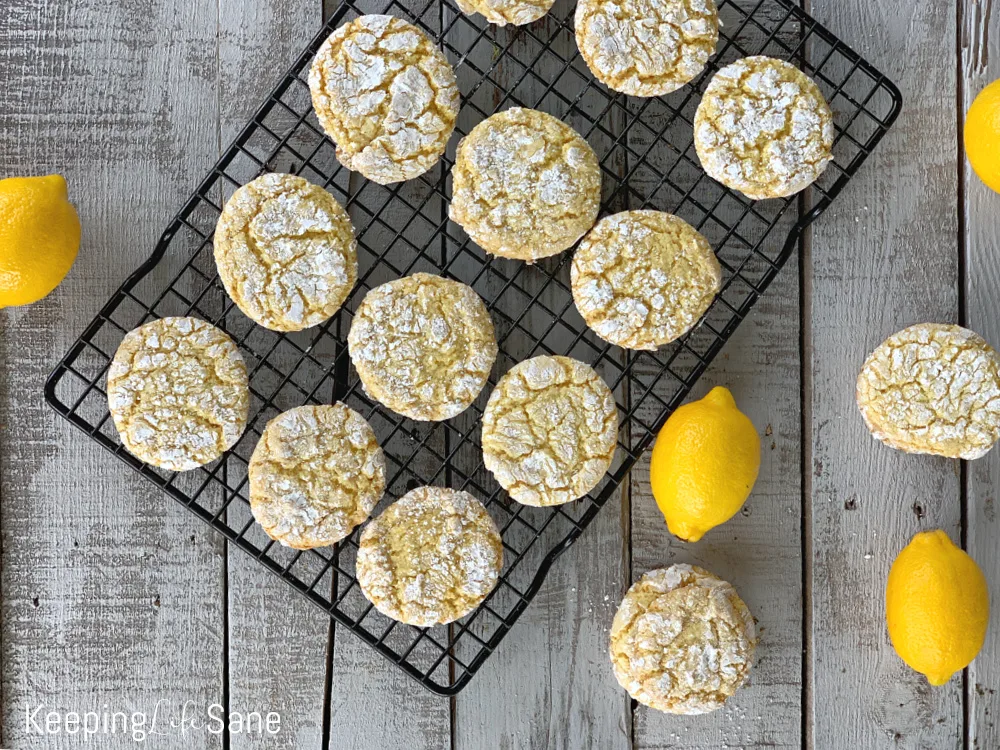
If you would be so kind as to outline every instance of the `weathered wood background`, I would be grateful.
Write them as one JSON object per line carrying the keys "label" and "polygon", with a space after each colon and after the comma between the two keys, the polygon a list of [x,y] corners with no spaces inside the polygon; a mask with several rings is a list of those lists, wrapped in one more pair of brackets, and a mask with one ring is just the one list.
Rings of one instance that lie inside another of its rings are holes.
{"label": "weathered wood background", "polygon": [[[203,734],[146,739],[152,748],[288,748],[293,750],[488,748],[946,748],[1000,749],[1000,623],[994,615],[986,646],[969,671],[935,690],[894,656],[884,628],[883,587],[890,562],[915,530],[942,527],[980,562],[994,587],[1000,585],[995,486],[1000,486],[1000,451],[971,465],[903,455],[873,444],[852,405],[855,374],[868,351],[895,329],[924,320],[964,322],[1000,346],[1000,200],[966,168],[960,145],[962,115],[977,91],[1000,74],[1000,17],[986,0],[873,3],[866,0],[812,0],[807,9],[898,83],[907,103],[898,125],[826,215],[705,377],[697,395],[716,383],[728,384],[765,437],[762,475],[744,512],[695,546],[671,540],[650,498],[646,464],[553,570],[533,605],[469,688],[450,701],[426,693],[243,556],[73,430],[41,402],[42,380],[129,269],[145,258],[171,215],[325,16],[322,0],[6,0],[0,5],[0,176],[55,172],[66,175],[84,223],[83,249],[73,273],[57,292],[31,308],[0,312],[0,690],[3,748],[84,747],[82,736],[32,737],[25,730],[26,707],[97,711],[106,705],[149,711],[159,700],[281,713],[282,733],[275,739]],[[606,656],[607,631],[616,606],[630,581],[651,567],[682,560],[697,562],[732,580],[760,621],[763,640],[751,685],[717,713],[697,718],[670,717],[633,705],[615,683]],[[114,735],[94,745],[114,750],[136,746],[131,736]]]}

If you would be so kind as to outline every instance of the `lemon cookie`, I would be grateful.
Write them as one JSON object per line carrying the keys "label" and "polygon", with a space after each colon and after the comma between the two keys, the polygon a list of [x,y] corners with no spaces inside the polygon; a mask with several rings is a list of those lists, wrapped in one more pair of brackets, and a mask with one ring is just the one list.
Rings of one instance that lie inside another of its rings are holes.
{"label": "lemon cookie", "polygon": [[366,393],[397,413],[416,420],[437,421],[451,418],[465,410],[476,398],[487,379],[498,351],[492,321],[482,300],[470,286],[422,272],[378,286],[368,293],[357,311],[348,336],[349,351]]}
{"label": "lemon cookie", "polygon": [[362,592],[380,612],[398,621],[421,627],[451,622],[469,613],[481,603],[496,585],[503,561],[502,540],[495,523],[482,504],[468,493],[451,489],[425,486],[411,490],[371,522],[362,533],[357,558],[357,576]]}
{"label": "lemon cookie", "polygon": [[980,335],[959,326],[927,323],[911,326],[889,337],[866,360],[858,377],[856,395],[859,408],[866,424],[875,437],[890,446],[909,453],[922,453],[970,460],[984,456],[1000,437],[1000,356]]}
{"label": "lemon cookie", "polygon": [[706,173],[723,184],[755,200],[788,196],[803,190],[820,176],[832,159],[834,128],[831,110],[815,82],[791,64],[774,58],[755,56],[738,60],[719,71],[710,82],[696,112],[694,127],[694,140],[698,156]]}
{"label": "lemon cookie", "polygon": [[612,89],[632,96],[651,97],[664,95],[676,90],[699,74],[715,50],[718,39],[718,16],[714,0],[579,0],[575,15],[575,30],[578,47],[588,66],[597,79]]}
{"label": "lemon cookie", "polygon": [[345,538],[368,517],[385,490],[385,459],[371,426],[357,413],[341,403],[331,405],[303,406],[286,411],[268,422],[252,455],[248,471],[251,509],[254,517],[270,537],[289,547],[303,549],[331,545]]}
{"label": "lemon cookie", "polygon": [[453,69],[439,49],[414,25],[388,15],[364,15],[338,28],[321,46],[310,71],[309,82],[314,108],[320,124],[336,145],[336,157],[345,166],[380,184],[389,184],[417,177],[433,167],[444,152],[458,115],[460,98]]}
{"label": "lemon cookie", "polygon": [[721,267],[706,239],[682,219],[662,211],[638,210],[619,213],[603,218],[584,239],[574,256],[571,269],[572,292],[577,307],[588,326],[607,342],[629,349],[652,350],[679,337],[692,328],[710,306],[721,286]]}
{"label": "lemon cookie", "polygon": [[554,0],[456,0],[457,7],[468,16],[478,13],[484,16],[488,22],[499,26],[528,24],[544,16],[552,7]]}
{"label": "lemon cookie", "polygon": [[597,157],[587,142],[569,126],[544,112],[523,108],[513,108],[492,116],[480,123],[460,142],[453,171],[453,195],[450,207],[450,218],[462,226],[473,240],[486,251],[504,257],[532,261],[561,252],[574,244],[595,222],[600,207],[601,175]]}
{"label": "lemon cookie", "polygon": [[596,487],[612,462],[616,448],[618,416],[613,394],[602,378],[589,366],[571,358],[560,356],[538,356],[519,363],[503,376],[491,395],[483,416],[482,441],[485,466],[492,472],[501,486],[519,503],[534,506],[549,506],[569,502],[583,496]]}
{"label": "lemon cookie", "polygon": [[357,277],[356,241],[348,214],[330,193],[300,177],[275,173],[264,175],[238,189],[224,207],[215,233],[214,255],[220,277],[228,293],[243,313],[262,326],[276,331],[296,331],[322,323],[338,311],[353,287]]}
{"label": "lemon cookie", "polygon": [[235,444],[245,430],[249,404],[248,376],[244,362],[233,340],[215,326],[193,317],[167,317],[141,326],[125,335],[108,369],[108,399],[110,412],[123,444],[131,453],[148,464],[175,471],[189,470],[211,462]]}
{"label": "lemon cookie", "polygon": [[678,564],[646,573],[627,592],[613,620],[610,637],[610,652],[615,676],[623,688],[638,702],[660,711],[686,715],[703,714],[720,708],[746,681],[752,665],[756,643],[756,626],[748,608],[729,583],[696,566]]}

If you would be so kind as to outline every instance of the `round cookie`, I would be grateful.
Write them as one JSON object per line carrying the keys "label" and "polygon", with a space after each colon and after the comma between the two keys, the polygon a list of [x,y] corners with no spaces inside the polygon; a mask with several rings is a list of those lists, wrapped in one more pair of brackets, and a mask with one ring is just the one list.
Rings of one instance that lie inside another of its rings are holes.
{"label": "round cookie", "polygon": [[439,48],[414,25],[389,15],[363,15],[335,30],[319,49],[309,74],[309,84],[314,108],[320,124],[336,145],[336,157],[346,167],[380,184],[389,184],[415,178],[433,167],[444,152],[458,116],[460,97],[453,69]]}
{"label": "round cookie", "polygon": [[755,200],[788,196],[799,192],[817,179],[831,161],[834,136],[833,115],[817,84],[793,65],[774,58],[755,56],[738,60],[718,72],[708,86],[696,112],[694,127],[694,140],[698,156],[707,175]]}
{"label": "round cookie", "polygon": [[271,173],[263,175],[238,189],[224,207],[214,236],[214,255],[219,274],[227,292],[243,313],[262,326],[277,331],[298,331],[324,322],[339,310],[356,282],[357,274],[356,240],[348,214],[330,193],[300,177],[284,174]]}
{"label": "round cookie", "polygon": [[716,48],[719,24],[715,0],[578,0],[575,16],[575,31],[578,48],[594,76],[611,89],[633,96],[652,97],[664,95],[677,90],[700,73]]}
{"label": "round cookie", "polygon": [[209,323],[192,317],[167,317],[139,326],[124,337],[109,367],[107,388],[109,409],[124,446],[134,455],[148,464],[175,471],[190,470],[211,462],[235,444],[245,429],[250,404],[247,370],[235,343],[228,335]]}
{"label": "round cookie", "polygon": [[872,353],[864,364],[857,380],[856,399],[863,418],[874,437],[894,448],[911,453],[919,453],[971,460],[985,456],[1000,437],[1000,356],[980,335],[959,326],[927,323],[911,326],[889,337]]}
{"label": "round cookie", "polygon": [[613,620],[610,638],[610,654],[616,679],[636,701],[660,711],[686,715],[703,714],[720,708],[746,681],[752,665],[756,643],[756,627],[749,610],[730,584],[697,566],[679,564],[646,573],[628,590]]}
{"label": "round cookie", "polygon": [[393,619],[420,627],[428,627],[453,621],[469,613],[483,601],[496,585],[503,561],[502,540],[495,523],[481,503],[466,492],[444,488],[424,486],[411,490],[371,522],[362,533],[357,558],[357,576],[362,592],[380,612]]}
{"label": "round cookie", "polygon": [[252,455],[248,471],[251,510],[255,518],[269,536],[284,545],[297,549],[309,549],[333,544],[345,538],[366,519],[381,498],[385,488],[385,458],[372,429],[363,417],[343,404],[302,406],[282,413],[268,422]]}
{"label": "round cookie", "polygon": [[604,340],[627,349],[651,350],[676,339],[692,328],[710,306],[721,286],[721,267],[707,240],[682,219],[664,212],[649,210],[620,212],[602,219],[585,238],[575,253],[571,268],[572,293],[577,307],[588,326]]}
{"label": "round cookie", "polygon": [[415,420],[440,421],[456,416],[473,402],[486,382],[498,351],[492,321],[482,300],[471,287],[459,282],[424,273],[418,273],[375,287],[366,295],[355,315],[348,337],[349,352],[367,394],[394,411]]}
{"label": "round cookie", "polygon": [[456,0],[459,9],[467,15],[482,14],[488,22],[499,26],[528,24],[544,16],[552,7],[554,0]]}
{"label": "round cookie", "polygon": [[485,465],[514,500],[526,505],[550,506],[569,502],[585,495],[595,488],[611,465],[615,453],[618,427],[618,414],[613,394],[602,378],[589,366],[572,358],[560,356],[539,356],[518,363],[500,379],[488,402],[483,416],[482,442]]}
{"label": "round cookie", "polygon": [[453,195],[449,210],[450,218],[461,226],[477,244],[488,252],[504,257],[532,261],[558,253],[572,246],[593,224],[599,212],[601,193],[601,173],[597,157],[587,142],[570,126],[543,112],[525,108],[513,108],[492,116],[480,123],[460,142],[453,171]]}

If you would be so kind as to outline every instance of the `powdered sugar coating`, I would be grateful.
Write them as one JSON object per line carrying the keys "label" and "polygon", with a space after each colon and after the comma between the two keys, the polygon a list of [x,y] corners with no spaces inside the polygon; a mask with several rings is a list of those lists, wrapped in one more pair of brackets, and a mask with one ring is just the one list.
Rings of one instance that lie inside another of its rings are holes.
{"label": "powdered sugar coating", "polygon": [[858,377],[856,395],[861,414],[874,437],[899,450],[972,460],[984,456],[1000,437],[1000,355],[977,333],[955,325],[917,324],[892,335],[869,356]]}
{"label": "powdered sugar coating", "polygon": [[729,583],[696,566],[679,564],[645,573],[627,592],[616,614],[611,628],[610,653],[616,679],[636,701],[661,711],[687,715],[703,714],[720,708],[746,681],[752,665],[756,644],[756,627],[749,610]]}
{"label": "powdered sugar coating", "polygon": [[482,300],[470,286],[423,272],[377,286],[367,294],[356,313],[348,336],[349,352],[366,392],[392,410],[416,420],[444,420],[458,415],[474,401],[487,380],[498,350],[491,318]]}
{"label": "powdered sugar coating", "polygon": [[559,253],[571,246],[594,224],[600,208],[601,174],[597,157],[587,142],[570,126],[543,112],[524,108],[512,108],[480,122],[459,145],[453,174],[453,195],[449,210],[451,219],[461,225],[475,242],[488,252],[504,257],[531,261]]}
{"label": "powdered sugar coating", "polygon": [[579,0],[575,16],[576,40],[581,53],[596,78],[611,88],[633,96],[651,97],[663,95],[675,91],[700,73],[715,50],[718,39],[718,16],[714,0]]}
{"label": "powdered sugar coating", "polygon": [[215,233],[214,256],[221,280],[230,296],[247,316],[264,327],[279,331],[296,331],[322,323],[338,311],[353,287],[357,277],[356,241],[348,214],[330,193],[300,177],[272,172],[262,176],[238,189],[224,207]]}
{"label": "powdered sugar coating", "polygon": [[430,169],[443,153],[456,122],[460,98],[453,69],[439,49],[414,25],[388,15],[363,15],[338,28],[322,45],[311,68],[309,82],[314,108],[321,125],[337,146],[337,157],[343,165],[380,184],[388,184],[414,178]]}
{"label": "powdered sugar coating", "polygon": [[502,541],[495,523],[481,503],[466,492],[436,487],[417,487],[395,502],[367,526],[361,536],[357,559],[357,577],[362,591],[380,612],[398,621],[421,627],[451,622],[469,613],[481,603],[496,585],[503,561]]}
{"label": "powdered sugar coating", "polygon": [[566,503],[581,497],[597,486],[612,462],[616,447],[618,424],[617,407],[611,390],[600,376],[588,365],[568,357],[539,356],[518,363],[500,379],[489,400],[483,416],[482,441],[485,465],[515,500],[526,505],[548,506]]}
{"label": "powdered sugar coating", "polygon": [[236,345],[228,335],[205,321],[190,317],[167,317],[143,325],[126,334],[108,369],[108,399],[111,415],[124,445],[132,454],[147,463],[170,470],[181,471],[197,468],[219,457],[236,443],[246,426],[249,404],[248,378],[245,365]]}
{"label": "powdered sugar coating", "polygon": [[362,416],[341,403],[331,405],[302,406],[284,412],[268,422],[252,455],[248,471],[251,510],[255,518],[270,537],[289,547],[304,549],[331,545],[345,538],[366,519],[381,498],[385,488],[385,458],[372,429]]}
{"label": "powdered sugar coating", "polygon": [[571,277],[574,300],[587,325],[606,341],[628,349],[652,350],[681,336],[695,325],[711,304],[721,286],[721,267],[706,239],[691,226],[676,216],[660,211],[640,210],[619,213],[603,218],[584,239],[573,258]]}
{"label": "powdered sugar coating", "polygon": [[487,21],[498,26],[503,26],[507,24],[518,25],[524,25],[532,22],[544,16],[552,7],[554,0],[456,0],[456,4],[462,12],[468,15],[480,14],[484,16]]}
{"label": "powdered sugar coating", "polygon": [[833,116],[827,103],[815,82],[791,64],[774,58],[756,56],[741,59],[725,67],[715,75],[706,90],[695,115],[694,138],[697,154],[705,171],[713,178],[755,200],[788,196],[800,191],[816,180],[831,161],[834,136]]}

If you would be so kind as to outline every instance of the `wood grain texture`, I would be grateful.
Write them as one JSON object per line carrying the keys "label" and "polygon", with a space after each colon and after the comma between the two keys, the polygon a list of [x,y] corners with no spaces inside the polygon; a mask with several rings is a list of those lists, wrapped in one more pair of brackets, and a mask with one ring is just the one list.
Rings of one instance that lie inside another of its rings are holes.
{"label": "wood grain texture", "polygon": [[[984,648],[968,669],[968,724],[966,728],[968,747],[973,750],[1000,747],[1000,600],[997,596],[997,583],[1000,579],[1000,551],[997,544],[1000,528],[996,513],[997,494],[1000,489],[1000,452],[995,449],[984,458],[967,464],[967,550],[983,570],[992,591],[991,618]],[[997,216],[1000,211],[1000,196],[985,185],[969,167],[963,152],[959,150],[960,167],[964,179],[965,243],[965,324],[980,333],[995,347],[1000,347],[1000,259],[997,254],[1000,238]],[[1000,14],[992,12],[992,0],[961,2],[961,94],[958,111],[963,116],[978,93],[1000,75]]]}
{"label": "wood grain texture", "polygon": [[896,126],[827,213],[815,225],[805,268],[810,309],[807,397],[810,421],[806,478],[811,514],[812,748],[954,748],[962,746],[962,683],[956,678],[943,688],[931,689],[924,678],[909,670],[892,650],[885,628],[884,587],[891,562],[916,531],[941,527],[957,541],[961,533],[959,463],[897,452],[872,440],[853,402],[857,373],[867,354],[889,334],[918,321],[953,322],[958,318],[955,8],[925,0],[899,7],[852,0],[814,0],[811,12],[898,84],[906,102]]}
{"label": "wood grain texture", "polygon": [[[153,711],[158,701],[204,705],[222,699],[222,545],[208,529],[76,432],[41,401],[42,384],[47,373],[130,269],[148,254],[170,216],[216,154],[215,6],[181,0],[99,3],[14,0],[0,14],[0,169],[4,175],[60,172],[66,176],[83,224],[83,246],[68,280],[46,300],[28,308],[2,311],[0,341],[7,370],[0,382],[0,423],[3,427],[0,479],[5,493],[0,515],[3,535],[3,706],[5,747],[79,748],[80,736],[29,736],[24,710],[39,704],[63,710]],[[187,736],[185,748],[220,748],[220,737],[198,733]],[[130,734],[105,737],[100,746],[111,749],[136,747]]]}

